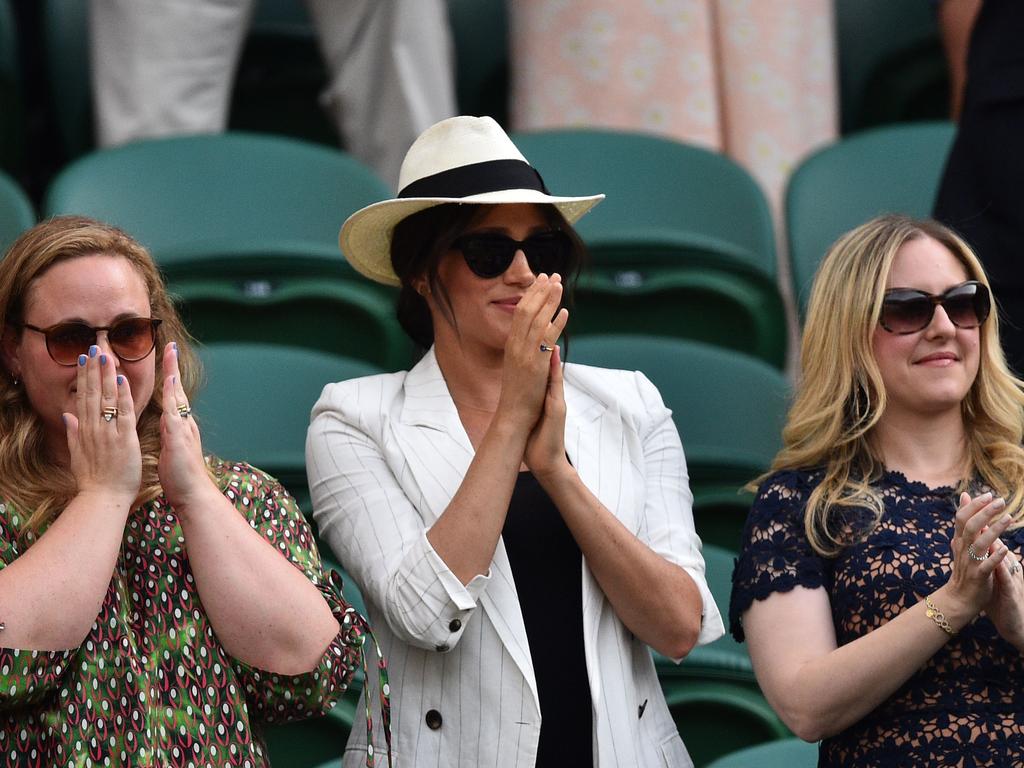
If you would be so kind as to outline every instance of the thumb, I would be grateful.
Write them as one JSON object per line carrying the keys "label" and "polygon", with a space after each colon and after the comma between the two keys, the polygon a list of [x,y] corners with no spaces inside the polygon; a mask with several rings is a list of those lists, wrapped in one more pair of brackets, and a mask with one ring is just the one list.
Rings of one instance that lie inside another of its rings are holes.
{"label": "thumb", "polygon": [[65,411],[62,415],[62,420],[65,426],[67,443],[70,457],[75,458],[79,453],[79,422],[76,416]]}

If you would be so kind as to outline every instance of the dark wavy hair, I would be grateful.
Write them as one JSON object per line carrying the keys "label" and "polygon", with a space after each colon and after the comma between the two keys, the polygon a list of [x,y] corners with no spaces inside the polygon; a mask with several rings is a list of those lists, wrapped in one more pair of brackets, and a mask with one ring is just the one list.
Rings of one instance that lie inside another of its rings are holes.
{"label": "dark wavy hair", "polygon": [[[425,350],[434,343],[434,328],[427,302],[416,290],[414,281],[425,276],[432,295],[436,297],[447,321],[457,330],[457,324],[448,292],[439,277],[438,270],[441,259],[451,248],[456,239],[486,217],[494,205],[446,203],[428,208],[408,216],[396,225],[391,239],[391,256],[392,266],[401,283],[397,306],[397,318],[403,329],[418,346]],[[565,232],[573,243],[565,264],[557,266],[565,287],[562,304],[571,310],[573,289],[586,260],[586,247],[573,228],[554,205],[539,204],[538,208],[552,228]]]}

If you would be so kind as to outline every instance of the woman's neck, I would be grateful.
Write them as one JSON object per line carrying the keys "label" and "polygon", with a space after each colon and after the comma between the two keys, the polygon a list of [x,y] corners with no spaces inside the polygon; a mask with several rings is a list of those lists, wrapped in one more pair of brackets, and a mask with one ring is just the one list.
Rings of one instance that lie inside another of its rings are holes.
{"label": "woman's neck", "polygon": [[454,402],[461,415],[464,409],[479,412],[494,413],[497,409],[502,387],[502,374],[503,354],[485,354],[478,350],[464,348],[456,339],[438,339],[434,348],[436,358]]}
{"label": "woman's neck", "polygon": [[927,415],[900,413],[887,413],[873,430],[873,440],[887,468],[901,472],[910,480],[923,482],[931,487],[954,485],[963,479],[967,470],[968,452],[965,426],[959,408],[944,413]]}

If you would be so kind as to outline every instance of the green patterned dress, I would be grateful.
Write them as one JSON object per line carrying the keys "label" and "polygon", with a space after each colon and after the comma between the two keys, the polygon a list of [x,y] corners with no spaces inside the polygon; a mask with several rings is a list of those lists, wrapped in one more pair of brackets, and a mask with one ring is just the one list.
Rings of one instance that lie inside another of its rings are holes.
{"label": "green patterned dress", "polygon": [[[220,488],[252,526],[320,589],[342,627],[313,672],[290,677],[259,670],[232,658],[220,644],[203,609],[189,565],[182,531],[174,512],[162,496],[130,513],[121,550],[104,602],[89,635],[80,647],[58,652],[0,648],[0,766],[60,766],[205,767],[236,766],[254,768],[269,765],[261,733],[264,725],[320,715],[329,710],[345,691],[360,660],[364,623],[340,600],[340,591],[324,576],[312,533],[293,500],[274,479],[249,465],[210,460]],[[0,568],[12,562],[22,553],[17,534],[24,517],[9,504],[0,503]]]}

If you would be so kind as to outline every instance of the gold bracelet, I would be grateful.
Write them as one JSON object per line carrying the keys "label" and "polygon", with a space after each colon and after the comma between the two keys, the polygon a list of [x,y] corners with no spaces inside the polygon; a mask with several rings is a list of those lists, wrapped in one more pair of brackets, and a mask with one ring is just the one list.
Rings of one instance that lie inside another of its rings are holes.
{"label": "gold bracelet", "polygon": [[925,596],[925,602],[927,607],[926,612],[926,616],[930,619],[950,636],[954,636],[958,633],[953,628],[942,612],[936,606],[933,602],[930,596]]}

